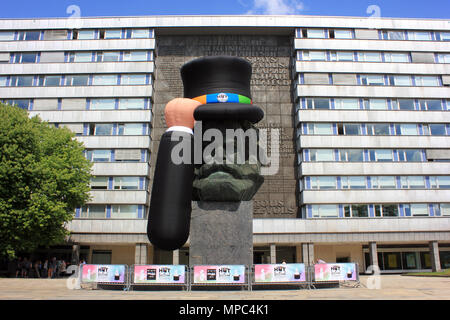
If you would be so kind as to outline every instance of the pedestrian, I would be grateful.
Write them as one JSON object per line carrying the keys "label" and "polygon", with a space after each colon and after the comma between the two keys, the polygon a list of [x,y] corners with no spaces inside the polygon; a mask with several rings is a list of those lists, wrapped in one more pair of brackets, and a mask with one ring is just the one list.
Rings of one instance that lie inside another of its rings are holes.
{"label": "pedestrian", "polygon": [[22,257],[18,257],[18,259],[16,265],[16,278],[18,278],[20,274],[21,276],[22,264]]}
{"label": "pedestrian", "polygon": [[29,262],[27,258],[25,256],[21,265],[21,276],[22,278],[26,278],[28,277],[29,267]]}
{"label": "pedestrian", "polygon": [[64,277],[64,276],[66,272],[66,265],[67,267],[65,260],[63,260],[61,261],[60,272],[60,277]]}
{"label": "pedestrian", "polygon": [[48,268],[48,278],[52,279],[54,275],[54,271],[56,267],[56,257],[54,257],[49,261]]}
{"label": "pedestrian", "polygon": [[42,265],[40,260],[39,260],[34,263],[34,267],[35,273],[37,278],[40,278],[41,276],[40,277]]}
{"label": "pedestrian", "polygon": [[48,276],[48,260],[47,258],[44,262],[44,263],[42,267],[42,277],[47,278]]}

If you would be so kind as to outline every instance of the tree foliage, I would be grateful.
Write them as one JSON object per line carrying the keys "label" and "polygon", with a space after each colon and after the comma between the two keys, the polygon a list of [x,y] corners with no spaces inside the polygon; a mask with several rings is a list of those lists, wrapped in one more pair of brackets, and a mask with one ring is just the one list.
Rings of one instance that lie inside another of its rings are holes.
{"label": "tree foliage", "polygon": [[67,222],[71,221],[74,215],[75,208],[83,205],[89,198],[89,187],[91,163],[83,155],[83,144],[73,139],[74,134],[66,128],[56,128],[41,120],[37,117],[29,118],[27,112],[17,107],[10,106],[0,103],[0,256],[14,257],[17,252],[24,251],[30,252],[39,246],[46,246],[53,245],[63,242],[68,233],[65,227]]}

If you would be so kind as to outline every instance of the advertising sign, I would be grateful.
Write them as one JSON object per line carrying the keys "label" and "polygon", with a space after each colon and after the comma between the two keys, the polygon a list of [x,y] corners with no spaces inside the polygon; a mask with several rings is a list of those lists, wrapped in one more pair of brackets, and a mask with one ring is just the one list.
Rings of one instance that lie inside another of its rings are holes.
{"label": "advertising sign", "polygon": [[215,266],[194,266],[194,284],[241,284],[245,283],[245,265],[217,265]]}
{"label": "advertising sign", "polygon": [[82,281],[85,282],[110,283],[125,283],[125,265],[93,265],[85,264],[82,268]]}
{"label": "advertising sign", "polygon": [[185,265],[134,265],[134,283],[139,284],[185,284]]}
{"label": "advertising sign", "polygon": [[306,281],[305,274],[305,264],[256,264],[255,267],[255,283],[271,283],[304,282]]}
{"label": "advertising sign", "polygon": [[336,263],[334,264],[318,264],[314,265],[315,273],[315,281],[357,281],[356,268],[356,263]]}

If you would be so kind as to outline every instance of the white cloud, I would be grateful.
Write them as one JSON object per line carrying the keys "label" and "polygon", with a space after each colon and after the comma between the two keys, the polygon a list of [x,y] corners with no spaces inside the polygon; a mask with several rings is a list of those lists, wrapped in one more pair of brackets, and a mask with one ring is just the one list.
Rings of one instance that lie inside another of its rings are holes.
{"label": "white cloud", "polygon": [[305,9],[304,5],[301,1],[295,0],[253,0],[253,7],[245,14],[258,14],[277,15],[294,14],[298,14]]}

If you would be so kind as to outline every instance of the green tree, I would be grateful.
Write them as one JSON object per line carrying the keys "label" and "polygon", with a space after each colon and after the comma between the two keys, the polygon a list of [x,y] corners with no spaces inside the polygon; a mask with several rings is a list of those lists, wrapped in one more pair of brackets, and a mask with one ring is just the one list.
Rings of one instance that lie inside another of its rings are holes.
{"label": "green tree", "polygon": [[31,251],[39,246],[48,246],[62,243],[68,234],[65,224],[73,219],[75,208],[83,205],[89,198],[89,187],[91,163],[83,156],[83,144],[73,139],[74,134],[66,128],[56,128],[40,120],[37,116],[30,119],[26,111],[19,108],[0,103],[0,256],[14,257],[18,251]]}

